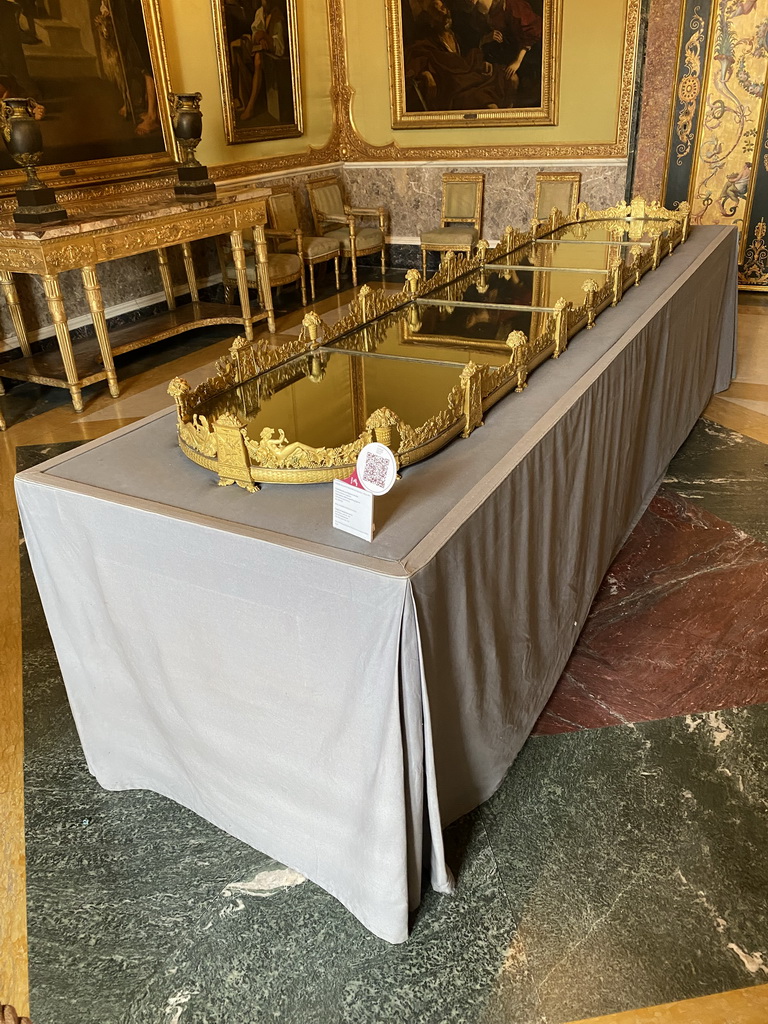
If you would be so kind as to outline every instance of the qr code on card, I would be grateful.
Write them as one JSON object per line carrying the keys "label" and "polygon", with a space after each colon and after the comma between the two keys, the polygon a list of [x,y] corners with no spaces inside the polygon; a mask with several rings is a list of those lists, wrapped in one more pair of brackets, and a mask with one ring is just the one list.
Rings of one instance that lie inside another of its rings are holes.
{"label": "qr code on card", "polygon": [[386,487],[389,468],[389,463],[386,458],[374,452],[365,452],[365,462],[362,475],[362,479],[375,487],[383,489]]}

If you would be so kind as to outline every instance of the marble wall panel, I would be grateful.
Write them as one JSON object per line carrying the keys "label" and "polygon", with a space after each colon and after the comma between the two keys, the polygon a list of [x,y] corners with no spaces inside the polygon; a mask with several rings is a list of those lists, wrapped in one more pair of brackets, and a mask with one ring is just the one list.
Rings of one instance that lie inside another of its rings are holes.
{"label": "marble wall panel", "polygon": [[644,66],[643,71],[641,108],[636,145],[636,162],[632,193],[650,200],[661,200],[667,157],[668,135],[673,103],[673,92],[677,63],[678,34],[682,0],[651,0],[649,12]]}
{"label": "marble wall panel", "polygon": [[[351,204],[361,206],[387,206],[391,216],[391,237],[406,241],[416,239],[421,229],[439,222],[442,173],[449,169],[458,172],[483,171],[486,177],[483,235],[497,240],[507,224],[526,227],[532,215],[537,169],[582,171],[581,198],[597,209],[610,205],[624,197],[626,166],[624,160],[551,165],[527,163],[452,165],[422,163],[374,166],[362,164],[335,165],[287,174],[256,177],[255,182],[274,189],[288,186],[295,189],[303,228],[310,233],[313,229],[306,187],[307,181],[332,174],[342,175]],[[100,265],[98,271],[108,316],[138,315],[137,311],[154,303],[162,289],[155,253],[150,253]],[[37,278],[17,274],[16,280],[29,332],[38,331],[44,337],[53,334],[41,284]],[[60,276],[66,309],[71,318],[82,317],[88,312],[79,272],[69,272]],[[202,241],[192,246],[199,278],[215,276],[219,269],[214,242]],[[14,334],[4,302],[0,302],[0,352],[6,359],[18,354]],[[171,249],[174,282],[183,286],[185,279],[179,251]]]}
{"label": "marble wall panel", "polygon": [[420,231],[438,225],[440,217],[442,173],[485,173],[485,191],[482,233],[486,239],[499,239],[508,223],[518,228],[527,227],[533,214],[536,172],[540,170],[580,171],[582,175],[581,198],[595,208],[610,206],[624,198],[626,170],[626,161],[615,160],[539,166],[529,163],[453,165],[448,167],[440,163],[382,165],[378,166],[347,164],[343,172],[352,205],[363,206],[387,206],[390,212],[390,235],[395,240],[417,240]]}

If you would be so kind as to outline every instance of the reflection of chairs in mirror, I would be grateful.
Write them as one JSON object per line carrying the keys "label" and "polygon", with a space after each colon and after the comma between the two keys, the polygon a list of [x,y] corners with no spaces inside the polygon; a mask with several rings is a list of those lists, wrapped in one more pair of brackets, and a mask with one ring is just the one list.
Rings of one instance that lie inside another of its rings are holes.
{"label": "reflection of chairs in mirror", "polygon": [[[283,253],[295,253],[297,249],[297,234],[301,229],[293,189],[271,193],[267,200],[267,206],[270,225],[273,230],[286,233],[289,237],[277,242],[277,251]],[[335,268],[336,289],[340,288],[339,269],[341,245],[338,239],[327,236],[306,235],[301,233],[301,252],[304,262],[309,267],[311,300],[315,302],[315,265],[333,260]]]}
{"label": "reflection of chairs in mirror", "polygon": [[460,252],[469,256],[479,237],[481,228],[484,181],[484,174],[459,174],[447,173],[442,176],[442,197],[440,226],[430,231],[422,232],[420,237],[423,275],[427,277],[427,255],[429,251],[444,252]]}
{"label": "reflection of chairs in mirror", "polygon": [[553,209],[559,209],[568,221],[576,220],[576,212],[579,201],[580,193],[581,176],[580,172],[537,172],[533,217],[542,222],[550,219]]}
{"label": "reflection of chairs in mirror", "polygon": [[[385,274],[385,251],[388,214],[385,208],[352,208],[346,203],[341,182],[336,176],[308,181],[307,186],[316,233],[340,243],[343,256],[351,258],[353,284],[357,286],[357,259],[377,252],[381,252],[381,272]],[[378,219],[378,226],[364,226],[357,223],[366,219]]]}
{"label": "reflection of chairs in mirror", "polygon": [[[301,254],[302,242],[302,234],[300,228],[289,232],[264,229],[268,241],[290,236],[294,243],[296,252],[267,252],[267,267],[270,289],[278,288],[295,282],[299,283],[301,294],[301,303],[305,306],[307,301],[303,258]],[[238,285],[229,239],[220,235],[217,239],[217,246],[226,302],[233,303]],[[247,237],[248,233],[244,232],[245,265],[248,287],[258,290],[262,307],[265,301],[261,291],[252,237]],[[270,322],[270,330],[274,331],[274,326]]]}

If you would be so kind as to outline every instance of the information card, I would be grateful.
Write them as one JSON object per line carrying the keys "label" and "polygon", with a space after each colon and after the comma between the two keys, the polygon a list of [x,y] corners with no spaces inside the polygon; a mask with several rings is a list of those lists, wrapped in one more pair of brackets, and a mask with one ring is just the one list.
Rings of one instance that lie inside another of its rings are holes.
{"label": "information card", "polygon": [[393,485],[397,476],[397,462],[391,450],[381,443],[373,442],[363,447],[358,457],[356,470],[347,479],[333,481],[333,527],[370,542],[373,538],[374,526],[373,520],[374,496],[387,493]]}
{"label": "information card", "polygon": [[359,482],[355,471],[348,479],[333,481],[333,527],[371,542],[373,535],[373,517],[374,495],[363,488]]}

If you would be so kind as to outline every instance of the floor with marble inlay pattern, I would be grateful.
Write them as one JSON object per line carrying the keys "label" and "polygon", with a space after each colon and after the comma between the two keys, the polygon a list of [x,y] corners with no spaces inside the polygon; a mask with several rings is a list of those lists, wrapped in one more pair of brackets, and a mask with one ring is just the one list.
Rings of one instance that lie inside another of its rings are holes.
{"label": "floor with marble inlay pattern", "polygon": [[[768,445],[760,435],[762,410],[744,406],[743,429],[702,418],[671,464],[666,481],[606,576],[576,650],[531,739],[491,800],[447,829],[447,854],[460,883],[452,898],[426,891],[409,943],[393,947],[373,937],[326,892],[162,797],[146,792],[108,793],[96,784],[85,766],[21,539],[20,553],[25,739],[26,885],[30,998],[34,1024],[255,1024],[272,1019],[294,1024],[468,1023],[477,1024],[564,1024],[608,1014],[603,1024],[766,1024],[768,1010],[768,887],[762,866],[768,838],[768,630]],[[145,355],[126,365],[124,395],[116,402],[98,397],[75,422],[62,400],[25,385],[5,400],[13,425],[0,440],[0,450],[25,467],[167,404],[161,385],[177,371],[192,375],[222,353],[225,332],[169,345],[165,366]],[[6,572],[11,517],[1,518],[0,574]],[[754,339],[743,365],[760,374]],[[2,465],[4,495],[10,481],[8,457]]]}

